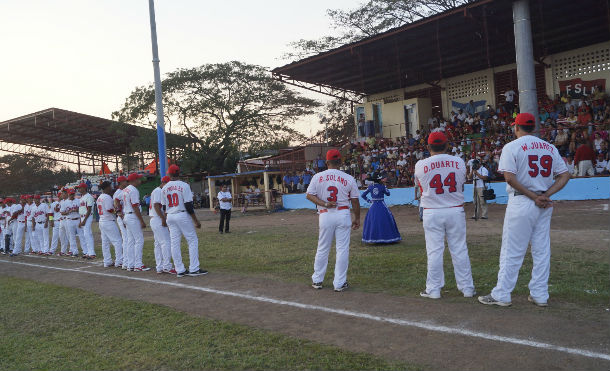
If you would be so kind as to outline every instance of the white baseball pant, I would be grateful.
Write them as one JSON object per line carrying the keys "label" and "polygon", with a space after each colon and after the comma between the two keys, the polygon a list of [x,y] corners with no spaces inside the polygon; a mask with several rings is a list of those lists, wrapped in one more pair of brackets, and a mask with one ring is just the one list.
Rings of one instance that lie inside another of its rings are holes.
{"label": "white baseball pant", "polygon": [[5,248],[5,242],[6,228],[2,228],[1,232],[0,233],[0,250],[4,251],[6,252],[7,250]]}
{"label": "white baseball pant", "polygon": [[196,231],[191,217],[186,211],[173,214],[168,214],[166,220],[168,227],[170,236],[171,252],[175,268],[178,273],[186,271],[182,260],[180,243],[181,244],[181,237],[184,235],[188,246],[190,263],[189,268],[190,273],[200,270],[198,248],[198,240]]}
{"label": "white baseball pant", "polygon": [[129,260],[128,268],[141,267],[144,265],[142,259],[144,239],[140,221],[134,214],[125,214],[124,220],[128,237],[128,248],[127,253]]}
{"label": "white baseball pant", "polygon": [[[92,216],[90,216],[87,220],[84,226],[77,228],[77,234],[79,238],[80,242],[81,248],[84,254],[91,256],[95,256],[93,235],[91,230]],[[82,216],[79,222],[79,224],[81,219],[82,221]]]}
{"label": "white baseball pant", "polygon": [[14,247],[13,252],[14,254],[18,254],[22,252],[21,250],[23,239],[25,232],[25,222],[17,221],[15,221],[13,237],[14,237]]}
{"label": "white baseball pant", "polygon": [[491,294],[494,299],[505,302],[511,302],[511,294],[516,284],[521,266],[530,243],[533,262],[533,268],[529,285],[530,295],[538,302],[546,303],[548,299],[548,282],[550,271],[550,225],[553,208],[542,209],[536,206],[534,201],[525,196],[515,196],[509,195],[509,200],[507,206],[504,221],[497,286],[492,290]]}
{"label": "white baseball pant", "polygon": [[36,252],[47,252],[44,246],[44,234],[46,231],[48,235],[48,229],[44,227],[44,223],[36,223],[35,227],[32,231],[32,238],[31,242],[32,246],[32,250]]}
{"label": "white baseball pant", "polygon": [[[73,218],[67,218],[63,221],[63,225],[69,244],[69,248],[70,252],[74,255],[78,255],[78,247],[76,239],[79,221],[79,219]],[[81,249],[82,247],[82,239],[81,241]]]}
{"label": "white baseball pant", "polygon": [[26,224],[25,231],[25,239],[24,252],[27,253],[31,250],[35,252],[36,252],[33,247],[31,243],[32,237],[32,231],[31,220],[24,224]]}
{"label": "white baseball pant", "polygon": [[578,176],[594,176],[595,174],[595,170],[594,168],[591,160],[583,160],[578,163]]}
{"label": "white baseball pant", "polygon": [[[46,228],[45,226],[42,235],[43,239],[42,242],[43,246],[42,247],[42,252],[44,253],[48,253],[49,251],[50,242],[49,237],[49,232],[48,223]],[[45,225],[43,224],[42,224],[43,226]]]}
{"label": "white baseball pant", "polygon": [[431,209],[423,209],[423,224],[425,235],[427,258],[427,269],[426,292],[433,296],[440,296],[440,291],[445,286],[443,263],[443,258],[445,247],[445,238],[447,239],[447,243],[452,259],[457,287],[464,295],[472,295],[475,289],[473,282],[466,240],[466,226],[465,213],[463,207],[452,207],[454,208]]}
{"label": "white baseball pant", "polygon": [[61,245],[61,252],[65,254],[69,251],[69,241],[66,228],[67,220],[68,219],[64,218],[60,221],[59,226],[59,238]]}
{"label": "white baseball pant", "polygon": [[50,248],[49,253],[54,254],[57,249],[59,241],[60,225],[61,221],[57,220],[53,220],[53,227],[50,229],[52,230],[52,234],[50,242]]}
{"label": "white baseball pant", "polygon": [[110,244],[114,245],[115,255],[115,260],[114,265],[118,266],[122,265],[123,258],[122,254],[122,239],[116,221],[108,221],[100,220],[99,225],[101,234],[101,238],[103,261],[105,266],[110,266],[113,262],[110,248]]}
{"label": "white baseball pant", "polygon": [[172,270],[171,257],[171,247],[170,236],[168,227],[163,227],[161,218],[157,217],[150,217],[150,224],[154,237],[154,250],[156,265],[156,270],[159,272],[165,270]]}
{"label": "white baseball pant", "polygon": [[124,222],[122,217],[117,216],[117,223],[122,239],[123,255],[123,261],[122,263],[123,267],[129,267],[129,261],[127,252],[129,247],[129,241],[128,236]]}
{"label": "white baseball pant", "polygon": [[340,210],[334,209],[327,209],[329,211],[319,214],[319,232],[318,245],[314,265],[314,272],[312,276],[313,283],[323,282],[327,268],[329,255],[333,240],[336,239],[336,259],[333,284],[335,288],[340,288],[347,280],[347,273],[349,262],[349,249],[351,233],[351,215],[349,209]]}

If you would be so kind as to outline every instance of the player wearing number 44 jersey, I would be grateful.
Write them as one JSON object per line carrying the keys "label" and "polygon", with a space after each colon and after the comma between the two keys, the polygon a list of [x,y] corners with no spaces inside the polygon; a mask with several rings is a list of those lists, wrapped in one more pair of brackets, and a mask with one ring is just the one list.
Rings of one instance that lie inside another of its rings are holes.
{"label": "player wearing number 44 jersey", "polygon": [[[307,199],[317,205],[319,216],[319,237],[312,278],[313,282],[312,287],[321,290],[328,263],[328,257],[333,240],[336,239],[336,259],[333,284],[335,291],[340,292],[348,288],[347,273],[349,257],[350,229],[358,229],[360,224],[359,192],[354,178],[338,169],[341,164],[341,156],[338,150],[328,150],[326,155],[328,170],[316,174],[312,179],[307,189]],[[350,209],[350,202],[354,213],[354,219],[351,218]]]}
{"label": "player wearing number 44 jersey", "polygon": [[463,189],[466,177],[466,167],[464,162],[461,158],[446,154],[447,138],[442,132],[434,132],[429,135],[428,141],[431,157],[417,162],[415,168],[416,183],[421,191],[421,207],[423,207],[423,224],[424,228],[428,263],[428,268],[425,291],[421,292],[421,296],[438,300],[441,296],[440,292],[445,283],[443,268],[443,255],[445,248],[445,237],[452,257],[457,288],[463,293],[464,297],[473,297],[475,293],[466,241],[466,227]]}
{"label": "player wearing number 44 jersey", "polygon": [[530,134],[535,130],[535,117],[528,113],[522,113],[517,116],[513,125],[517,139],[505,145],[500,158],[498,170],[503,173],[507,183],[507,192],[509,196],[504,222],[497,284],[490,295],[478,297],[481,304],[505,306],[511,305],[511,293],[514,289],[523,260],[529,244],[531,244],[533,267],[529,286],[530,294],[527,300],[539,306],[546,306],[548,298],[548,282],[550,267],[550,224],[553,207],[549,197],[562,189],[571,177],[556,147]]}

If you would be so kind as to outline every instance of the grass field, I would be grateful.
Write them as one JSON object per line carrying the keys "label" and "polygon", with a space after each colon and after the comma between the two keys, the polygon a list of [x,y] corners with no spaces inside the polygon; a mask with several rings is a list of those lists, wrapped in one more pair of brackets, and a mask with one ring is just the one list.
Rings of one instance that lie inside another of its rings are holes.
{"label": "grass field", "polygon": [[125,369],[136,370],[171,369],[181,370],[192,369],[377,369],[390,370],[419,369],[412,365],[387,361],[367,354],[349,352],[338,348],[314,343],[243,326],[189,316],[163,306],[96,295],[85,291],[6,277],[0,279],[0,295],[2,306],[0,315],[0,370],[29,369],[82,370],[92,369],[101,370]]}

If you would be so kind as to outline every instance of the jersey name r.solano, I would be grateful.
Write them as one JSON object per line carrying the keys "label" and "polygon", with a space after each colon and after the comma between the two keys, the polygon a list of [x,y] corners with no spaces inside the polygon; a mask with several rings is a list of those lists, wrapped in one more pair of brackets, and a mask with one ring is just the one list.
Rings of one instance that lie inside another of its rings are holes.
{"label": "jersey name r.solano", "polygon": [[[359,191],[355,179],[350,175],[336,169],[330,169],[314,175],[307,189],[307,193],[317,196],[321,200],[325,202],[335,202],[338,207],[350,206],[350,199],[359,198]],[[326,208],[318,205],[318,209],[324,209]]]}

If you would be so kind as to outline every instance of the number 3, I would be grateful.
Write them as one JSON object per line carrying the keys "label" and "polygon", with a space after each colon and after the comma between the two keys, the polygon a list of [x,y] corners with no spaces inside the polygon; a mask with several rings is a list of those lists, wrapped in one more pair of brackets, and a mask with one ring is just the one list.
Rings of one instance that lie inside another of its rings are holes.
{"label": "number 3", "polygon": [[331,202],[336,202],[337,200],[337,195],[338,191],[337,187],[333,186],[330,186],[326,189],[330,192],[330,196],[326,199]]}

